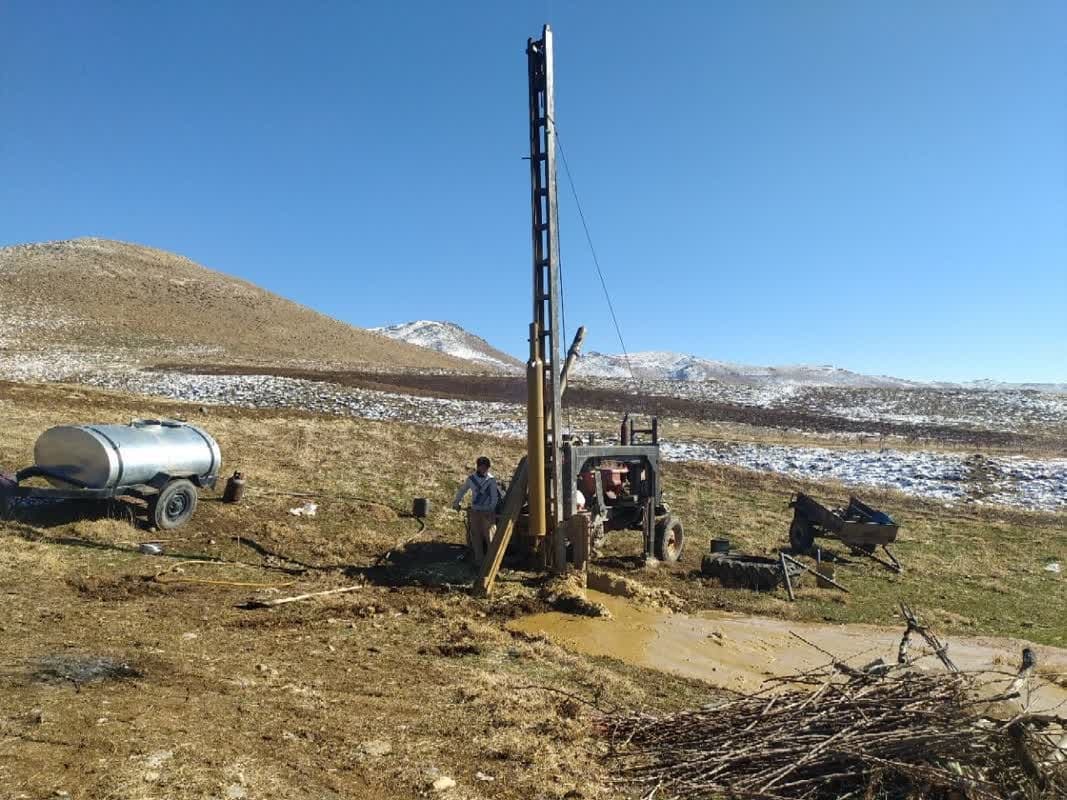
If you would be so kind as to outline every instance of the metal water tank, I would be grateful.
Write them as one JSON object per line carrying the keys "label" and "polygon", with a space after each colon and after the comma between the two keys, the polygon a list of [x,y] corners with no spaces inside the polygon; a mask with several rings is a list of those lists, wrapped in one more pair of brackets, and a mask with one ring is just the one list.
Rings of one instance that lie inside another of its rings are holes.
{"label": "metal water tank", "polygon": [[141,419],[132,421],[129,425],[82,425],[53,427],[40,435],[34,449],[35,465],[50,474],[48,480],[56,487],[67,487],[73,485],[61,479],[67,476],[90,488],[105,488],[146,484],[161,475],[197,478],[200,484],[214,485],[221,465],[221,454],[217,442],[204,430],[194,425],[174,420]]}

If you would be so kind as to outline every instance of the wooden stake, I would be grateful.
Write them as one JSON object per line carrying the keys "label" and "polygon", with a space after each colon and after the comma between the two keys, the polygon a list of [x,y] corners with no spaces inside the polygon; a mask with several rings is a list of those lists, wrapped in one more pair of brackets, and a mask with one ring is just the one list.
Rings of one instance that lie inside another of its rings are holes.
{"label": "wooden stake", "polygon": [[581,572],[585,572],[588,565],[590,550],[590,515],[585,512],[580,512],[563,523],[563,527],[573,545],[573,560],[575,569]]}
{"label": "wooden stake", "polygon": [[780,551],[780,564],[783,574],[784,581],[787,591],[788,596],[790,601],[795,601],[795,595],[792,586],[787,564],[785,558],[785,554]]}

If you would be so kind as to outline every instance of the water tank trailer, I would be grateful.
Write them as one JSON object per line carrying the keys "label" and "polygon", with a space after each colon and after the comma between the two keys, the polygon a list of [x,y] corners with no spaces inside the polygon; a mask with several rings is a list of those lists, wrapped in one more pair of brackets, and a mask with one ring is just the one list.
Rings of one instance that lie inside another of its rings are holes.
{"label": "water tank trailer", "polygon": [[[12,476],[0,476],[0,511],[5,511],[14,499],[27,497],[63,499],[111,498],[122,495],[138,497],[147,501],[149,522],[159,529],[167,530],[179,527],[191,517],[197,505],[198,487],[215,487],[221,466],[221,451],[214,438],[198,426],[169,419],[137,419],[127,425],[89,424],[53,427],[41,434],[34,447],[34,465],[21,470]],[[51,487],[22,486],[22,481],[42,477]]]}

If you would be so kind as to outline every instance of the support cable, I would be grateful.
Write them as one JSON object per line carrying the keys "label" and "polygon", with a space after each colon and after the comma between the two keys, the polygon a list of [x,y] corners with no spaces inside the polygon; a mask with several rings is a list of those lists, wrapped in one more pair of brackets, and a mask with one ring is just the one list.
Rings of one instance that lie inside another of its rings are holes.
{"label": "support cable", "polygon": [[[552,121],[557,145],[572,194],[574,198],[582,226],[603,291],[631,379],[636,381],[629,356],[614,309],[611,298],[597,255],[569,166],[555,121]],[[562,296],[562,271],[561,273],[561,298]]]}

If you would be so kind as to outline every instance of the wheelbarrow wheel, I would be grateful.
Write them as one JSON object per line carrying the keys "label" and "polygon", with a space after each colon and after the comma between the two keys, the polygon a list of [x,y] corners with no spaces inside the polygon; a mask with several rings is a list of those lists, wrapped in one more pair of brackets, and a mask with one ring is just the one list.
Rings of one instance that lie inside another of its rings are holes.
{"label": "wheelbarrow wheel", "polygon": [[684,550],[684,528],[680,519],[667,515],[655,525],[655,554],[658,559],[665,562],[676,562],[681,556]]}
{"label": "wheelbarrow wheel", "polygon": [[789,530],[789,538],[791,547],[795,553],[806,553],[810,551],[814,545],[815,536],[809,521],[795,515]]}
{"label": "wheelbarrow wheel", "polygon": [[167,483],[149,503],[149,517],[157,529],[168,530],[178,528],[189,520],[196,509],[198,498],[196,487],[187,479],[176,479]]}

